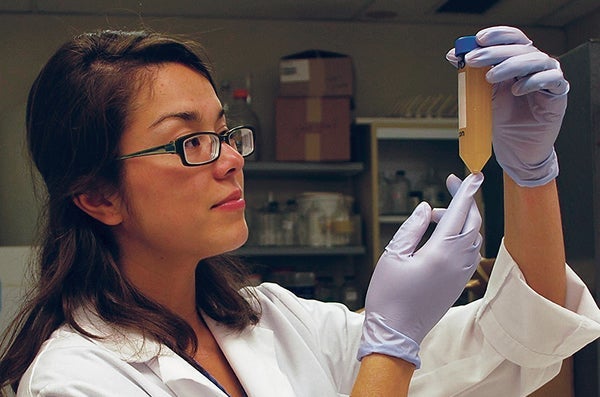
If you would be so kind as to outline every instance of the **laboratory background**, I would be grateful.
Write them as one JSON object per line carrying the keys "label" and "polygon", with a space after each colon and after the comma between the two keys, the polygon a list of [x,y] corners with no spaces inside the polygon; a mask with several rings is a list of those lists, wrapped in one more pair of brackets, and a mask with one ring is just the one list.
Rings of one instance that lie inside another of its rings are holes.
{"label": "laboratory background", "polygon": [[[31,187],[37,176],[31,173],[24,149],[26,94],[41,67],[60,44],[75,34],[96,29],[150,29],[188,36],[202,43],[214,67],[217,86],[231,126],[250,123],[257,128],[257,151],[245,164],[247,218],[251,229],[248,243],[237,251],[253,270],[253,282],[275,281],[304,297],[343,302],[353,309],[361,309],[371,272],[387,241],[421,200],[444,207],[450,199],[443,182],[449,173],[465,176],[465,167],[457,152],[457,72],[444,58],[455,39],[493,25],[510,25],[522,28],[540,50],[559,58],[571,86],[567,112],[556,147],[561,169],[558,180],[568,261],[596,297],[600,284],[595,275],[600,266],[600,159],[597,152],[600,135],[600,2],[596,0],[487,0],[477,1],[435,0],[218,0],[100,0],[0,0],[0,320],[0,332],[5,328],[28,282],[27,266],[35,239],[36,220],[41,210],[36,197],[45,193]],[[484,261],[456,304],[465,304],[482,295],[503,233],[501,171],[492,158],[483,170],[486,179],[477,201],[484,216]],[[533,396],[600,396],[600,349],[596,341],[565,361],[560,375]]]}

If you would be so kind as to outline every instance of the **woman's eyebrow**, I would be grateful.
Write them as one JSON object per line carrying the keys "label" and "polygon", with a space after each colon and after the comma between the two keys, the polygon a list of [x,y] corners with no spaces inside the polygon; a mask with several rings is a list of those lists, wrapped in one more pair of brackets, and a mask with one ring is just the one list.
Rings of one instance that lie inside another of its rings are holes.
{"label": "woman's eyebrow", "polygon": [[159,118],[150,125],[151,128],[156,126],[160,124],[166,120],[173,118],[180,119],[184,121],[196,121],[200,118],[197,112],[193,111],[184,111],[180,112],[166,113],[158,117]]}
{"label": "woman's eyebrow", "polygon": [[[160,124],[166,120],[173,118],[179,119],[185,121],[197,121],[201,119],[201,117],[199,113],[195,111],[182,111],[178,112],[166,113],[158,117],[159,118],[150,125],[151,128],[156,126]],[[225,115],[225,110],[221,108],[216,119],[218,120],[222,119]]]}

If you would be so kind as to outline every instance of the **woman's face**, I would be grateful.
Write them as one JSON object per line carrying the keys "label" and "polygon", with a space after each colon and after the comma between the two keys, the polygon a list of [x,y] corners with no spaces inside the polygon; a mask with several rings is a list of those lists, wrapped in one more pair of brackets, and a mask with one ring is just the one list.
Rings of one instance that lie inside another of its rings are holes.
{"label": "woman's face", "polygon": [[[244,217],[243,178],[242,169],[244,161],[240,154],[227,144],[222,143],[221,154],[217,160],[209,164],[193,167],[184,167],[178,155],[164,154],[126,159],[124,165],[122,223],[116,227],[116,234],[124,260],[138,261],[145,257],[172,261],[179,259],[197,260],[236,249],[246,241],[248,232]],[[127,127],[121,139],[120,154],[132,153],[147,148],[165,144],[183,135],[193,132],[225,132],[227,127],[221,104],[208,80],[198,72],[180,64],[170,63],[157,67],[155,75],[140,91],[134,100]]]}

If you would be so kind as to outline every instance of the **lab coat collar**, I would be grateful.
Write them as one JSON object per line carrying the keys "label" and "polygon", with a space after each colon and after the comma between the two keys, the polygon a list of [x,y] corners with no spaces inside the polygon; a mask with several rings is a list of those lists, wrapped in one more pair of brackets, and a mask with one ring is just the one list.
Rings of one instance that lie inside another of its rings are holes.
{"label": "lab coat collar", "polygon": [[[131,363],[145,363],[176,395],[189,395],[191,389],[195,392],[208,391],[213,395],[223,395],[219,388],[182,358],[167,347],[138,333],[121,329],[107,323],[91,310],[81,309],[76,314],[76,321],[84,330],[98,336],[94,341],[118,355],[121,360]],[[234,331],[203,315],[208,326],[249,397],[291,397],[295,395],[287,378],[281,371],[277,363],[274,336],[271,330],[258,326],[251,327],[241,332]]]}
{"label": "lab coat collar", "polygon": [[276,360],[275,341],[272,330],[258,326],[250,327],[241,332],[233,331],[209,318],[205,317],[205,321],[234,371],[240,380],[246,392],[249,397],[257,396],[264,397],[270,396],[277,397],[296,396],[286,376],[281,371]]}
{"label": "lab coat collar", "polygon": [[76,322],[83,330],[97,337],[94,342],[104,347],[119,356],[121,360],[131,363],[137,363],[146,362],[159,355],[166,347],[151,339],[145,337],[140,333],[127,330],[105,322],[93,309],[82,307],[75,311],[74,316]]}
{"label": "lab coat collar", "polygon": [[163,346],[160,354],[156,357],[147,362],[148,367],[155,373],[174,394],[178,396],[199,395],[226,396],[213,382],[198,371],[181,357],[168,348]]}

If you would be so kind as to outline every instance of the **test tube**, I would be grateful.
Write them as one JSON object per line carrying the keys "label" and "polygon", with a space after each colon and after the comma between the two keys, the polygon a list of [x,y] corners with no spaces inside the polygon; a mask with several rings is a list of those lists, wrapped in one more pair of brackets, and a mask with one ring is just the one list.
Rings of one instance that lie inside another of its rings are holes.
{"label": "test tube", "polygon": [[465,36],[458,38],[455,42],[455,53],[458,58],[458,99],[459,155],[469,170],[473,173],[480,172],[491,156],[492,146],[492,111],[491,107],[492,85],[486,81],[485,76],[490,67],[475,68],[466,65],[464,59],[465,54],[478,47],[475,36]]}

